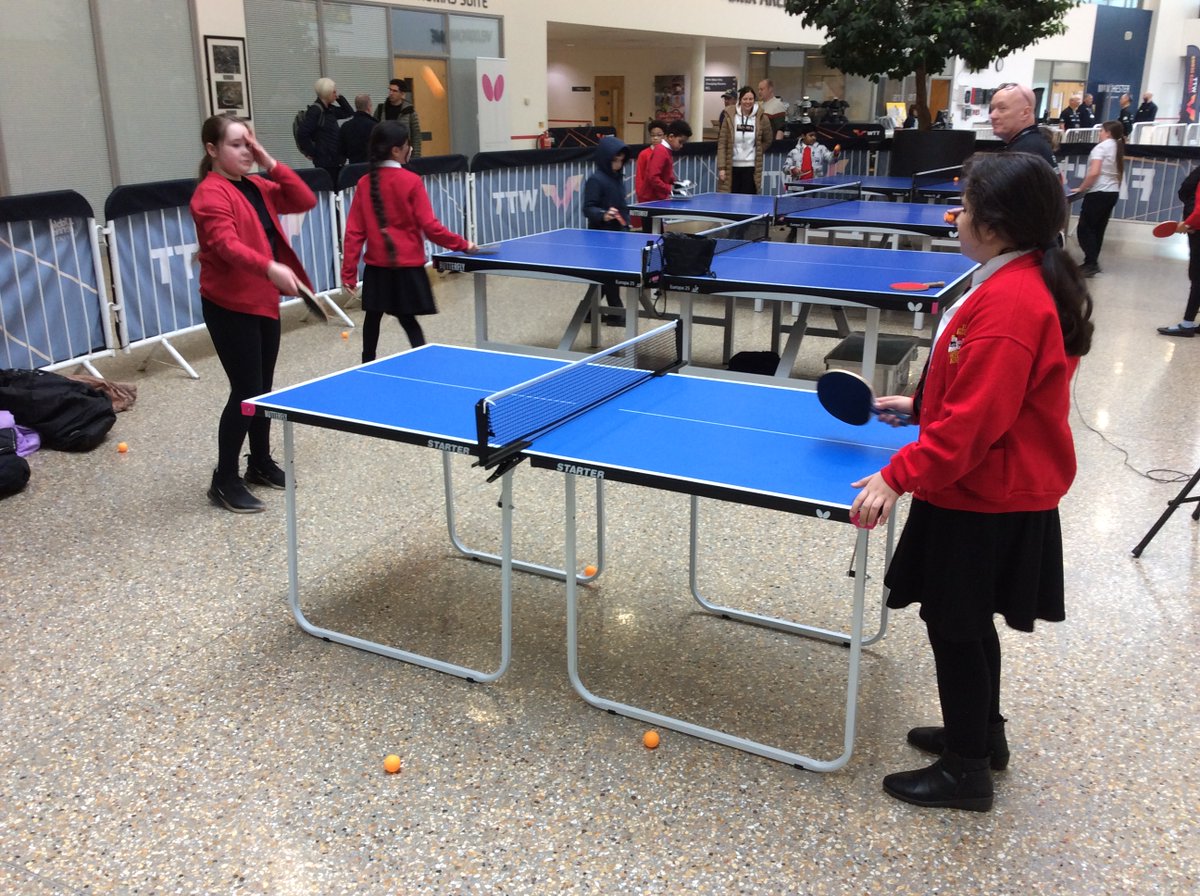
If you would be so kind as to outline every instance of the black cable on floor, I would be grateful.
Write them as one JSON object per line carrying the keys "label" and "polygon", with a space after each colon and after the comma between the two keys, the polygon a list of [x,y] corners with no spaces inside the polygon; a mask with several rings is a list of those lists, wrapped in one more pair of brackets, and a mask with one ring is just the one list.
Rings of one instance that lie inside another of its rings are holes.
{"label": "black cable on floor", "polygon": [[1184,482],[1190,479],[1192,474],[1170,469],[1153,468],[1143,472],[1132,465],[1129,461],[1129,452],[1113,442],[1101,431],[1090,424],[1084,415],[1080,406],[1077,395],[1077,387],[1083,365],[1081,358],[1072,382],[1072,401],[1079,418],[1086,428],[1098,436],[1103,442],[1122,454],[1123,458],[1123,465],[1144,478],[1160,483],[1173,483]]}

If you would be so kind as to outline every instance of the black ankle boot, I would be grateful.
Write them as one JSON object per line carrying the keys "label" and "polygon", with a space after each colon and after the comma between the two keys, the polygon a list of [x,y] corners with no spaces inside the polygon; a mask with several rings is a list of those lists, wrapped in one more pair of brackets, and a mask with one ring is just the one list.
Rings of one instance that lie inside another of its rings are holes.
{"label": "black ankle boot", "polygon": [[967,759],[947,751],[932,765],[924,769],[897,773],[886,776],[883,781],[883,790],[895,798],[919,806],[939,808],[950,808],[982,812],[990,811],[993,801],[993,786],[988,757]]}
{"label": "black ankle boot", "polygon": [[222,507],[236,513],[254,513],[261,512],[265,509],[265,505],[248,491],[242,479],[237,477],[221,477],[214,471],[212,482],[207,494],[208,498],[215,506]]}
{"label": "black ankle boot", "polygon": [[[990,755],[990,768],[995,771],[1004,771],[1007,767],[1010,755],[1005,732],[1005,718],[998,722],[989,724],[988,731],[988,747]],[[910,730],[907,735],[908,743],[926,752],[940,756],[946,749],[945,731],[943,727],[918,727]]]}

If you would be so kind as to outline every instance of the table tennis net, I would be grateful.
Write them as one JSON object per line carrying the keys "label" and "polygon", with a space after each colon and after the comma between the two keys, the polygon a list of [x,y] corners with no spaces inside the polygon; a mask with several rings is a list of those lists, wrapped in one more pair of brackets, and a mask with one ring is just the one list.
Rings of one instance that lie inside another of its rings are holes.
{"label": "table tennis net", "polygon": [[528,381],[481,399],[475,407],[480,466],[491,467],[517,455],[537,437],[652,378],[678,368],[682,363],[682,327],[678,320]]}
{"label": "table tennis net", "polygon": [[666,234],[659,239],[648,244],[643,255],[643,274],[646,281],[652,285],[658,283],[660,273],[672,276],[712,276],[712,269],[701,271],[695,268],[699,253],[693,252],[681,253],[678,246],[666,246],[667,241],[671,239],[693,243],[712,251],[703,253],[704,266],[710,265],[712,258],[750,243],[766,240],[770,238],[773,217],[770,213],[719,226],[694,234]]}
{"label": "table tennis net", "polygon": [[849,201],[861,200],[862,192],[860,181],[808,189],[799,189],[777,196],[775,200],[775,218],[780,221],[790,215],[807,212],[817,209]]}
{"label": "table tennis net", "polygon": [[913,176],[912,197],[914,201],[919,201],[919,196],[923,189],[940,186],[953,181],[957,178],[961,178],[962,165],[953,166],[916,172]]}

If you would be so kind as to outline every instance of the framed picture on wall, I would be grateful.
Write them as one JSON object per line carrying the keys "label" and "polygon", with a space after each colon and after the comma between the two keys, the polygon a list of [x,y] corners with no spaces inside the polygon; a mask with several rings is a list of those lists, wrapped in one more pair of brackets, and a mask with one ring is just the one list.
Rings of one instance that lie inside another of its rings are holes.
{"label": "framed picture on wall", "polygon": [[216,115],[226,113],[245,118],[251,118],[250,96],[244,38],[237,37],[205,36],[204,40],[210,96],[211,114]]}

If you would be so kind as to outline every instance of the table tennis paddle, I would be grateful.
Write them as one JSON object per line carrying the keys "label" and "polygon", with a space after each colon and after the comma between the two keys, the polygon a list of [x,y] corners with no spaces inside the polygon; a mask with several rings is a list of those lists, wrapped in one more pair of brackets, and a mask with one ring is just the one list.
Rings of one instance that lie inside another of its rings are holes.
{"label": "table tennis paddle", "polygon": [[1154,236],[1160,238],[1165,238],[1173,235],[1178,232],[1178,223],[1174,221],[1164,221],[1155,226],[1152,231]]}
{"label": "table tennis paddle", "polygon": [[475,249],[468,254],[488,256],[493,256],[499,253],[499,247],[495,245],[477,245]]}
{"label": "table tennis paddle", "polygon": [[889,284],[891,289],[901,291],[924,291],[930,289],[943,287],[946,285],[944,281],[922,282],[912,281],[902,281]]}
{"label": "table tennis paddle", "polygon": [[321,322],[328,322],[328,316],[324,309],[318,302],[315,296],[308,286],[301,281],[297,280],[297,290],[308,311]]}
{"label": "table tennis paddle", "polygon": [[835,418],[851,425],[864,425],[874,416],[882,414],[892,414],[904,424],[911,422],[909,415],[881,408],[876,403],[872,386],[860,374],[844,370],[831,370],[822,375],[817,382],[817,394],[822,407]]}
{"label": "table tennis paddle", "polygon": [[625,218],[618,212],[615,212],[615,217],[616,221],[624,228],[629,228]]}

